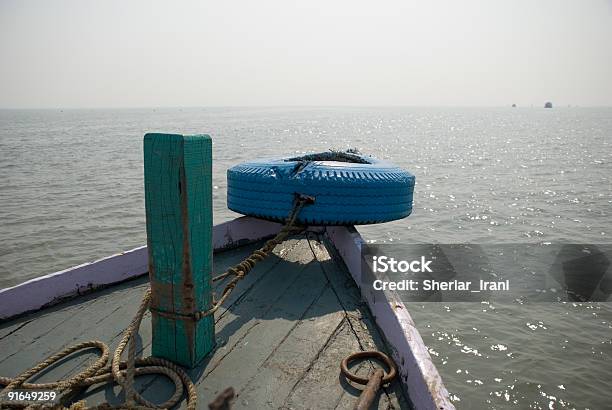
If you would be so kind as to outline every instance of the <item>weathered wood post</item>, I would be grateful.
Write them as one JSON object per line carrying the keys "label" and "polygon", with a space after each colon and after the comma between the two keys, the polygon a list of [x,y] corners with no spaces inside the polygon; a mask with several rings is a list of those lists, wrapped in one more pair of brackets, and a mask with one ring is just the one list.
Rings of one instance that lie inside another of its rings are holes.
{"label": "weathered wood post", "polygon": [[168,134],[146,134],[144,140],[145,199],[149,273],[152,292],[151,306],[153,327],[152,342],[152,355],[165,358],[184,366],[191,367],[197,366],[214,347],[214,316],[208,316],[196,321],[188,315],[199,310],[206,310],[211,307],[212,237],[212,142],[208,135],[187,136]]}

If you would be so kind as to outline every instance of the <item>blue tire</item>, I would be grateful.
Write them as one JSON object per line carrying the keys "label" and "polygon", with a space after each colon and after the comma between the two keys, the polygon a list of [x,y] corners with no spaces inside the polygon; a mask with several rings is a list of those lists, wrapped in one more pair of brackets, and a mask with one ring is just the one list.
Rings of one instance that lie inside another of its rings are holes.
{"label": "blue tire", "polygon": [[413,194],[415,179],[414,175],[388,162],[366,156],[350,153],[327,152],[299,157],[250,161],[230,168],[227,173],[228,186],[227,191],[227,201],[229,209],[242,214],[277,221],[284,221],[292,209],[295,194],[302,194],[314,197],[316,202],[303,208],[297,218],[299,223],[314,225],[351,225],[381,223],[406,217],[412,212]]}

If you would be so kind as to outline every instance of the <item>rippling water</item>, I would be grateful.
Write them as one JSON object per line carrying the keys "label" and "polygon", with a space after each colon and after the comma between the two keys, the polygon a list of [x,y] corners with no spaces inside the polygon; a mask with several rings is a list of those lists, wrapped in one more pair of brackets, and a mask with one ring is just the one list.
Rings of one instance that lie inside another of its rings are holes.
{"label": "rippling water", "polygon": [[[225,169],[248,158],[350,147],[389,160],[412,171],[417,177],[413,215],[406,220],[361,228],[363,235],[371,242],[472,242],[476,243],[559,242],[609,243],[612,230],[610,215],[612,200],[612,109],[565,108],[548,110],[536,108],[460,109],[442,108],[218,109],[185,109],[0,111],[0,288],[145,243],[142,154],[142,136],[146,132],[210,133],[214,142],[214,206],[215,224],[237,216],[225,207]],[[612,403],[612,308],[610,303],[492,304],[410,304],[412,314],[458,408],[606,408]]]}

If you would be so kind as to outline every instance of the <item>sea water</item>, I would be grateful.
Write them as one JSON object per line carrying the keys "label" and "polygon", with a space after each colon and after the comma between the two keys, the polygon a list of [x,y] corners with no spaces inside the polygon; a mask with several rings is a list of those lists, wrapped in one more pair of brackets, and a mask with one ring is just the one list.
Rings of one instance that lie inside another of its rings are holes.
{"label": "sea water", "polygon": [[[0,110],[0,289],[28,279],[145,244],[142,139],[145,132],[208,133],[214,138],[213,195],[215,224],[238,216],[226,208],[226,168],[244,160],[335,149],[356,148],[365,153],[392,161],[416,174],[414,213],[406,220],[359,228],[370,243],[609,243],[612,232],[612,109],[608,108],[499,108],[216,108],[104,110]],[[408,307],[458,408],[608,408],[612,402],[612,308],[610,303],[411,303]]]}

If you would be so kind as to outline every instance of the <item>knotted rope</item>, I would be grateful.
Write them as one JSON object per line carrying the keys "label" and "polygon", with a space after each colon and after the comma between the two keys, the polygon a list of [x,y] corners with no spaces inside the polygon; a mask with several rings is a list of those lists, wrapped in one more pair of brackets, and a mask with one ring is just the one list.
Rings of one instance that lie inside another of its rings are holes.
{"label": "knotted rope", "polygon": [[[117,407],[111,406],[107,403],[97,406],[87,407],[84,402],[77,402],[69,408],[81,410],[92,409],[148,409],[171,408],[179,402],[186,387],[187,393],[187,410],[197,410],[197,394],[195,386],[186,372],[174,363],[161,358],[151,357],[140,359],[136,358],[136,335],[146,311],[150,309],[151,289],[149,288],[144,295],[136,314],[124,332],[121,340],[113,355],[110,365],[108,363],[110,352],[108,345],[102,341],[94,340],[78,343],[50,356],[30,369],[13,378],[0,376],[0,385],[6,386],[0,393],[4,397],[9,391],[21,388],[34,390],[49,389],[58,390],[63,398],[72,397],[82,389],[100,383],[114,381],[123,387],[126,399],[125,404]],[[304,206],[315,201],[310,196],[297,196],[286,223],[274,238],[267,241],[264,246],[256,250],[244,260],[211,280],[218,281],[231,277],[218,301],[214,301],[210,309],[187,315],[155,310],[158,315],[184,318],[188,316],[195,320],[214,314],[229,296],[236,286],[252,269],[256,264],[266,258],[278,244],[282,243],[290,234],[304,229],[295,225],[297,216]],[[100,350],[101,356],[83,371],[70,378],[48,383],[28,383],[27,380],[53,364],[77,351],[92,348]],[[175,392],[167,401],[161,404],[152,403],[140,395],[134,388],[134,377],[146,374],[164,374],[175,384]],[[0,402],[0,409],[6,405],[31,409],[64,409],[63,404],[32,404],[28,402]],[[127,361],[122,361],[121,357],[127,345],[128,347]]]}

